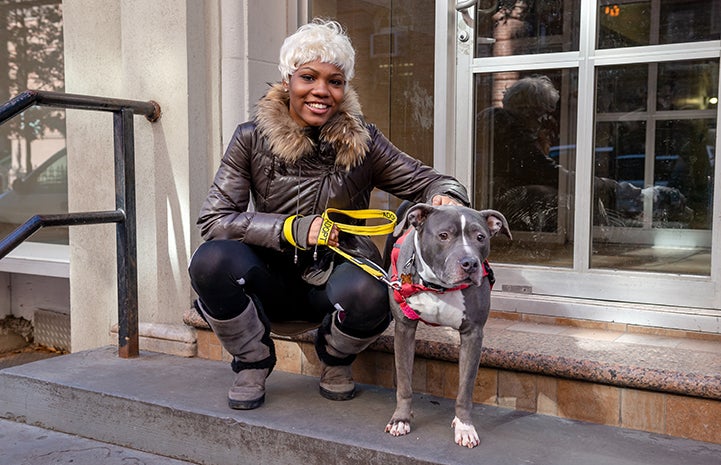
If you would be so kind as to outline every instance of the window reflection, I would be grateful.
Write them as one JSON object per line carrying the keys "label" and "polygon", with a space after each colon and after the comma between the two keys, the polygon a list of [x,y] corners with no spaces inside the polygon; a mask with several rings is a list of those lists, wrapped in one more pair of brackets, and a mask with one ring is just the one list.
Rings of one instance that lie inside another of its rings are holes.
{"label": "window reflection", "polygon": [[[433,0],[421,0],[401,2],[389,0],[313,0],[310,4],[310,17],[326,17],[336,19],[346,27],[356,51],[356,76],[350,84],[357,90],[364,114],[368,121],[376,124],[396,146],[427,164],[433,165],[434,79],[435,5]],[[375,190],[372,199],[373,207],[395,209],[401,202],[388,194]]]}
{"label": "window reflection", "polygon": [[[64,213],[68,212],[67,173],[65,161],[65,111],[44,107],[33,107],[0,125],[0,238],[5,236],[36,213]],[[12,1],[0,1],[0,64],[7,71],[0,73],[0,104],[28,89],[64,91],[63,32],[61,1]],[[32,241],[68,243],[68,228],[44,228],[31,237]]]}
{"label": "window reflection", "polygon": [[[599,1],[598,18],[598,48],[604,49],[713,40],[718,40],[720,36],[721,4],[718,0],[621,0]],[[655,26],[651,20],[655,17],[659,18]]]}
{"label": "window reflection", "polygon": [[[661,186],[660,193],[654,199],[659,205],[654,204],[654,227],[679,227],[710,230],[712,215],[713,169],[714,156],[715,121],[707,119],[691,119],[687,120],[675,120],[660,122],[656,130],[656,152],[654,158],[654,186]],[[667,199],[660,194],[667,191],[672,197]]]}
{"label": "window reflection", "polygon": [[[596,77],[596,105],[593,216],[594,233],[591,263],[595,267],[708,275],[710,271],[710,232],[712,225],[713,174],[719,59],[597,68]],[[671,230],[687,230],[686,234],[674,234]]]}
{"label": "window reflection", "polygon": [[480,208],[495,208],[507,217],[515,241],[494,243],[494,258],[512,263],[539,262],[564,266],[572,266],[572,211],[574,183],[577,76],[576,70],[545,70],[541,72],[480,74],[476,80],[476,124],[475,205]]}
{"label": "window reflection", "polygon": [[580,0],[479,0],[476,15],[476,56],[481,57],[547,53],[565,51],[578,50],[579,36]]}
{"label": "window reflection", "polygon": [[645,111],[647,103],[647,65],[627,65],[623,66],[612,66],[601,68],[597,71],[596,90],[596,113],[622,113],[636,111]]}

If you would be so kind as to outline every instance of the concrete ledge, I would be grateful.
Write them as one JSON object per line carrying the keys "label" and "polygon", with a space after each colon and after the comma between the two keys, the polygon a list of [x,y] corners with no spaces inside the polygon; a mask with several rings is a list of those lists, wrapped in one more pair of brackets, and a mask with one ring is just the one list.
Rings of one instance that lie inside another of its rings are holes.
{"label": "concrete ledge", "polygon": [[[196,328],[180,325],[153,323],[139,323],[138,331],[139,335],[139,345],[141,350],[164,353],[184,357],[195,357],[197,354],[197,343]],[[111,327],[111,333],[117,335],[118,329],[118,325],[116,324]]]}
{"label": "concrete ledge", "polygon": [[[486,330],[481,365],[486,367],[603,384],[623,388],[629,388],[721,400],[721,357],[714,353],[671,347],[647,346],[622,342],[584,339],[556,334],[528,333],[498,329],[488,326]],[[447,328],[435,328],[420,324],[417,332],[416,351],[418,356],[438,360],[457,362],[459,341],[457,332]],[[392,325],[369,349],[393,354]],[[309,343],[314,342],[315,332],[311,331],[291,337],[275,336],[280,339]],[[190,325],[208,328],[193,310],[186,313],[185,322]]]}
{"label": "concrete ledge", "polygon": [[67,278],[69,278],[69,246],[63,245],[34,242],[24,242],[6,256],[0,263],[0,272],[16,273]]}

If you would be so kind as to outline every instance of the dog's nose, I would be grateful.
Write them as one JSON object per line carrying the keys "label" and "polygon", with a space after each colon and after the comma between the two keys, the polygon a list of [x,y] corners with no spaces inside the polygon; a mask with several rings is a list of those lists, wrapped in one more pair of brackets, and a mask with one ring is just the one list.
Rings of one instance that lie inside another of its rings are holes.
{"label": "dog's nose", "polygon": [[475,257],[463,257],[460,262],[461,268],[467,273],[475,273],[478,269],[480,264],[479,260]]}

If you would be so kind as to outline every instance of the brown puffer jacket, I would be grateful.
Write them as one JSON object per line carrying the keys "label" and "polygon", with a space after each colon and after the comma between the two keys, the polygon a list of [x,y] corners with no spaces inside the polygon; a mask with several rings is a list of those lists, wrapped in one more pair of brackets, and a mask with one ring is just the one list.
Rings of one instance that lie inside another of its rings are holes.
{"label": "brown puffer jacket", "polygon": [[[356,210],[369,208],[372,189],[377,188],[403,199],[419,202],[429,201],[435,194],[447,194],[468,205],[466,189],[455,179],[441,174],[394,147],[375,126],[364,121],[355,92],[349,87],[338,112],[321,128],[302,128],[290,117],[288,94],[276,83],[258,103],[255,119],[238,127],[224,155],[197,222],[205,240],[236,239],[249,244],[281,251],[293,249],[282,235],[284,219],[295,214],[306,216],[320,214],[327,208]],[[380,262],[380,254],[369,238],[341,233],[339,240],[341,248],[353,254]],[[348,223],[363,224],[348,219]],[[252,197],[253,209],[248,208]]]}

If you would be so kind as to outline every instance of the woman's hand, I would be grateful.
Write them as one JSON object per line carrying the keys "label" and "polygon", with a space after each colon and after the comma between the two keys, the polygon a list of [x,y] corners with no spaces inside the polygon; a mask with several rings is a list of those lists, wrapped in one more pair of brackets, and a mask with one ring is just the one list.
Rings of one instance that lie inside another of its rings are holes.
{"label": "woman's hand", "polygon": [[[310,246],[316,245],[318,243],[318,239],[323,221],[323,217],[316,217],[312,223],[308,233],[307,244]],[[328,245],[337,247],[339,245],[338,241],[339,231],[336,225],[333,225],[330,235],[328,239]]]}
{"label": "woman's hand", "polygon": [[440,195],[435,195],[432,199],[432,206],[449,205],[463,205],[458,201],[450,196]]}

